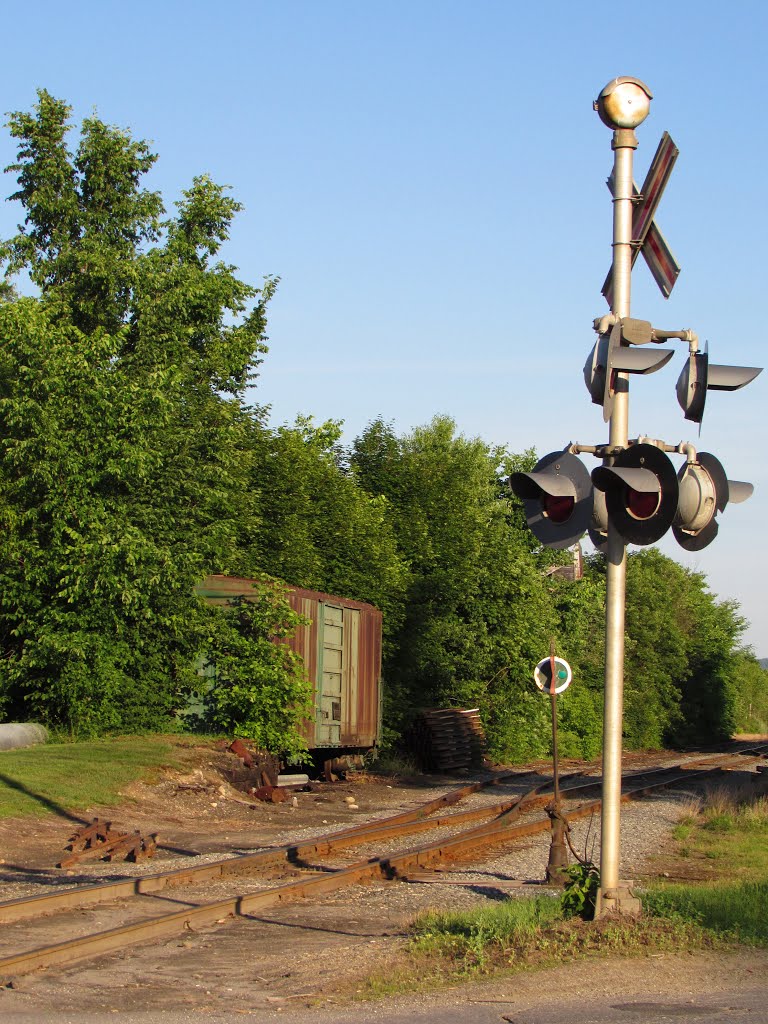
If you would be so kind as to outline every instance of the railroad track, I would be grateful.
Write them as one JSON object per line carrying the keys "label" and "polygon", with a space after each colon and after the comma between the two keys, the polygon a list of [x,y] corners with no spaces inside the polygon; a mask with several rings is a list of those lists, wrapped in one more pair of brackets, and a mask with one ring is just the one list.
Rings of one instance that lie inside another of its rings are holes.
{"label": "railroad track", "polygon": [[[167,938],[290,902],[315,898],[347,886],[377,880],[416,880],[419,872],[453,861],[480,860],[492,849],[550,829],[550,819],[542,809],[552,798],[551,780],[508,799],[463,810],[457,806],[472,795],[525,778],[511,771],[463,787],[409,811],[385,819],[370,821],[311,840],[214,862],[132,878],[77,887],[33,897],[0,902],[3,946],[17,941],[31,945],[25,951],[8,953],[0,949],[0,981],[49,966],[71,964],[154,940]],[[756,762],[766,755],[768,744],[729,754],[714,755],[683,764],[649,769],[624,776],[622,800],[634,800],[663,788],[701,780],[713,774]],[[561,779],[562,806],[570,821],[599,813],[600,799],[583,799],[600,792],[601,778],[577,774]],[[376,853],[376,844],[401,842],[428,830],[441,830],[437,839],[381,855]],[[98,921],[98,912],[135,918],[116,927],[71,934]],[[241,887],[221,900],[206,899],[206,888],[224,882]],[[265,879],[276,872],[301,874],[292,881],[264,885]],[[344,863],[350,849],[363,853],[368,846],[370,856]],[[242,891],[245,878],[251,879],[252,891]],[[42,945],[34,945],[40,933],[46,938]]]}

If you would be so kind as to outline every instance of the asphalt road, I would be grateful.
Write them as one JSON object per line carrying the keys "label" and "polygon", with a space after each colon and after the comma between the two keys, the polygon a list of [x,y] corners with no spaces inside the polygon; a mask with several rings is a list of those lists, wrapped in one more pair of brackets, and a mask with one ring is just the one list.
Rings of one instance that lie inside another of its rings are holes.
{"label": "asphalt road", "polygon": [[[669,1021],[684,1024],[737,1024],[742,1021],[757,1024],[768,1022],[768,985],[745,993],[734,990],[702,995],[685,1000],[649,998],[620,1001],[615,998],[571,1001],[548,1001],[535,1008],[516,1009],[514,1001],[496,1000],[457,999],[452,1005],[436,1005],[426,1008],[400,1005],[395,1011],[380,1006],[341,1011],[304,1010],[300,1019],[326,1022],[330,1024],[459,1024],[615,1024],[662,1024]],[[223,1015],[219,1012],[185,1010],[129,1016],[132,1024],[237,1024],[247,1019],[291,1021],[295,1016],[272,1011],[266,1017],[262,1010],[246,1016],[242,1011]],[[37,1012],[13,1011],[2,1016],[5,1023],[12,1024],[101,1024],[109,1020],[109,1013],[63,1016],[54,1011],[41,1015]]]}

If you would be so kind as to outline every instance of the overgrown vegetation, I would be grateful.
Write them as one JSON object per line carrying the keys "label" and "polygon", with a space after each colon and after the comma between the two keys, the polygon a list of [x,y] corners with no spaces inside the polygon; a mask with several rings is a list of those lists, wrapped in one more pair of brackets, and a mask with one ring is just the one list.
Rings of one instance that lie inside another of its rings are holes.
{"label": "overgrown vegetation", "polygon": [[693,801],[685,808],[675,829],[675,837],[678,843],[677,853],[686,869],[694,871],[703,878],[717,878],[725,869],[731,880],[760,883],[768,877],[768,796],[755,797],[748,789],[718,786],[710,790],[702,800]]}
{"label": "overgrown vegetation", "polygon": [[565,869],[568,880],[565,886],[560,902],[563,914],[566,918],[579,917],[591,920],[594,916],[600,878],[599,870],[594,864],[586,862],[576,862]]}
{"label": "overgrown vegetation", "polygon": [[296,757],[307,749],[300,730],[303,721],[311,716],[311,689],[302,659],[285,643],[277,642],[292,636],[296,627],[305,621],[290,608],[283,588],[266,579],[254,587],[253,597],[235,599],[229,607],[211,612],[213,628],[202,649],[207,671],[203,678],[207,684],[202,694],[202,725],[211,731],[252,739],[261,750],[280,750],[290,757]]}
{"label": "overgrown vegetation", "polygon": [[681,915],[646,917],[640,920],[606,919],[598,922],[566,917],[559,900],[553,896],[514,899],[475,911],[424,914],[414,924],[406,948],[391,964],[368,979],[364,986],[356,985],[356,998],[374,998],[394,992],[428,990],[448,984],[518,971],[558,965],[583,957],[644,956],[654,952],[679,953],[681,949],[724,949],[733,943],[732,937],[716,934],[694,921],[686,921]]}
{"label": "overgrown vegetation", "polygon": [[[560,700],[562,754],[594,758],[601,748],[604,573],[596,558],[576,585],[545,573],[562,555],[538,549],[505,480],[536,458],[465,437],[447,415],[399,436],[379,417],[345,450],[339,423],[268,426],[265,408],[251,404],[275,279],[257,288],[242,281],[220,255],[240,205],[206,175],[194,178],[171,215],[142,181],[157,159],[146,144],[92,115],[73,132],[68,105],[41,90],[34,110],[11,114],[9,128],[19,147],[14,172],[23,224],[0,248],[6,279],[0,302],[0,712],[6,719],[37,719],[79,737],[164,728],[200,685],[195,665],[216,658],[219,682],[208,698],[209,722],[283,750],[297,750],[306,689],[296,662],[273,649],[266,631],[285,637],[291,615],[265,613],[275,583],[263,583],[254,613],[210,611],[195,597],[194,587],[211,572],[271,578],[376,604],[383,611],[386,736],[395,748],[416,709],[429,705],[480,706],[494,758],[510,761],[547,754],[551,742],[547,705],[531,685],[531,669],[555,638],[559,652],[572,662],[578,683]],[[737,727],[758,731],[768,724],[768,676],[751,656],[737,650],[744,623],[733,604],[715,601],[704,579],[650,549],[630,557],[627,598],[626,746],[716,740]],[[18,276],[34,294],[20,297],[11,285]]]}
{"label": "overgrown vegetation", "polygon": [[652,889],[644,898],[645,911],[655,917],[695,923],[705,929],[742,942],[764,945],[768,944],[768,882],[743,882],[708,886],[678,885]]}

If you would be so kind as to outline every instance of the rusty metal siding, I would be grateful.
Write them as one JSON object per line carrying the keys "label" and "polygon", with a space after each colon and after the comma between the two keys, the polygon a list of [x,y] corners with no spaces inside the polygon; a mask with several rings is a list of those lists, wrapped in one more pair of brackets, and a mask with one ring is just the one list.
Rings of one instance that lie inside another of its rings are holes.
{"label": "rusty metal siding", "polygon": [[[306,720],[302,732],[310,748],[326,749],[369,748],[376,744],[380,731],[381,643],[382,613],[370,604],[301,588],[289,588],[287,598],[293,610],[310,620],[310,624],[298,627],[288,645],[303,658],[313,688],[314,720]],[[340,719],[335,721],[339,728],[323,728],[322,723],[333,725],[335,719],[322,717],[324,711],[334,716],[332,689],[337,689],[335,679],[327,678],[325,690],[323,685],[324,623],[326,606],[331,613],[330,618],[339,619],[336,609],[341,610],[341,642],[337,645],[332,638],[328,640],[331,663],[335,658],[334,647],[340,648],[340,664],[332,669],[331,675],[341,674],[341,700]],[[196,589],[200,596],[212,603],[220,605],[237,596],[247,597],[255,581],[245,578],[216,575],[207,577]]]}
{"label": "rusty metal siding", "polygon": [[351,659],[356,669],[356,678],[350,681],[348,704],[346,708],[345,731],[347,738],[345,742],[351,746],[370,747],[376,743],[379,735],[381,656],[381,614],[377,609],[370,607],[356,617],[354,628],[350,630],[349,642]]}

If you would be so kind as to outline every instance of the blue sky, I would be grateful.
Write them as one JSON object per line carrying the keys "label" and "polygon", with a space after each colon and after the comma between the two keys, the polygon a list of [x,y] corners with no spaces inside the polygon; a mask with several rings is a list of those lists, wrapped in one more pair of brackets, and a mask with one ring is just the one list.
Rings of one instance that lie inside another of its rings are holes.
{"label": "blue sky", "polygon": [[[574,440],[593,444],[607,439],[600,409],[590,404],[581,370],[593,341],[592,319],[606,310],[600,291],[611,255],[611,202],[604,182],[611,168],[610,132],[591,109],[592,100],[611,78],[627,73],[645,80],[655,94],[649,118],[638,130],[636,177],[640,183],[665,128],[681,150],[656,219],[683,269],[671,300],[663,300],[641,260],[633,276],[632,314],[672,330],[690,326],[709,342],[712,362],[765,364],[763,197],[767,142],[759,119],[768,14],[763,4],[734,2],[709,14],[701,3],[590,4],[555,2],[539,7],[495,0],[379,0],[168,2],[42,2],[5,20],[0,80],[4,110],[29,109],[39,86],[72,103],[76,120],[96,109],[100,117],[151,141],[160,158],[150,178],[170,205],[195,174],[208,172],[245,204],[225,255],[250,282],[272,273],[282,278],[270,315],[270,349],[253,399],[271,405],[273,422],[292,421],[298,413],[343,420],[350,441],[378,413],[403,432],[444,412],[454,417],[461,432],[520,450],[533,446],[542,454]],[[752,480],[757,490],[748,503],[726,509],[715,544],[693,556],[665,538],[661,550],[706,573],[714,593],[738,600],[752,625],[746,639],[768,656],[768,606],[763,598],[768,562],[762,536],[768,491],[763,414],[768,372],[739,394],[711,394],[700,439],[678,409],[673,388],[685,354],[681,346],[668,368],[631,386],[630,433],[693,442],[721,458],[730,478]],[[0,234],[12,232],[19,212],[7,202],[0,207]],[[15,156],[10,138],[0,136],[2,166]]]}

